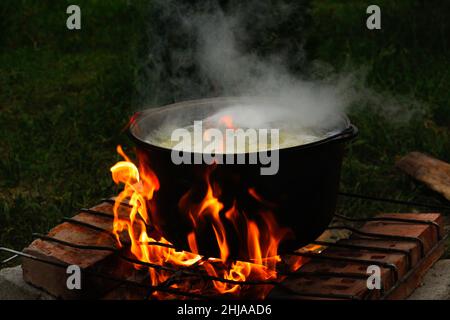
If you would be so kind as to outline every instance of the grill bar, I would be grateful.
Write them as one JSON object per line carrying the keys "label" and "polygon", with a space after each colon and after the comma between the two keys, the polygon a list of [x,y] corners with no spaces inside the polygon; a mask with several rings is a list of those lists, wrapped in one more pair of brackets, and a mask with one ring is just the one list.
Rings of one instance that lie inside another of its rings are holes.
{"label": "grill bar", "polygon": [[[171,288],[167,288],[163,286],[152,286],[149,284],[144,284],[129,280],[112,276],[104,273],[97,272],[90,270],[83,270],[84,273],[101,278],[113,281],[116,281],[120,284],[125,284],[141,288],[150,288],[155,291],[162,291],[168,293],[187,297],[196,298],[211,298],[208,296],[202,295],[194,293],[178,290]],[[9,248],[0,247],[0,251],[14,254],[13,255],[9,260],[14,257],[14,259],[21,257],[25,258],[30,259],[61,268],[68,269],[66,268],[70,265],[50,260],[45,259],[32,255],[19,251],[14,250]]]}
{"label": "grill bar", "polygon": [[76,244],[65,241],[58,239],[53,238],[42,234],[34,233],[33,236],[42,240],[56,243],[70,247],[83,250],[92,250],[109,251],[118,254],[118,257],[134,264],[140,265],[146,267],[152,268],[158,270],[171,272],[175,273],[180,272],[187,275],[194,276],[198,276],[204,279],[232,284],[245,285],[275,285],[278,283],[274,281],[239,281],[216,277],[201,273],[192,271],[185,268],[172,268],[142,261],[132,258],[126,256],[121,254],[121,250],[112,247],[100,246],[84,245]]}
{"label": "grill bar", "polygon": [[397,218],[389,217],[380,217],[358,218],[352,218],[342,215],[338,214],[334,214],[334,217],[340,219],[347,221],[354,222],[371,222],[369,221],[378,222],[397,222],[415,224],[421,224],[430,225],[434,227],[436,231],[437,238],[439,241],[442,237],[440,231],[440,225],[433,221],[420,220],[414,219]]}
{"label": "grill bar", "polygon": [[386,262],[382,261],[363,259],[345,257],[329,256],[324,254],[320,254],[305,252],[293,252],[292,255],[294,255],[309,258],[313,258],[319,260],[327,260],[335,262],[354,263],[366,265],[377,265],[381,267],[388,268],[393,272],[394,282],[395,282],[399,279],[399,275],[397,266],[391,263]]}
{"label": "grill bar", "polygon": [[449,206],[439,205],[433,205],[411,201],[385,198],[366,195],[352,193],[344,192],[338,192],[339,195],[342,196],[350,198],[363,199],[363,200],[383,202],[390,203],[398,204],[408,206],[414,206],[434,209],[450,211],[450,207]]}
{"label": "grill bar", "polygon": [[406,242],[414,242],[418,244],[420,248],[421,256],[422,258],[425,254],[425,249],[423,240],[417,237],[391,235],[376,233],[365,232],[355,229],[355,228],[343,225],[335,225],[337,226],[333,226],[327,227],[327,230],[346,230],[350,231],[354,234],[371,238],[377,238],[383,240],[405,241]]}
{"label": "grill bar", "polygon": [[[215,281],[243,286],[262,285],[275,287],[289,294],[304,297],[334,299],[345,299],[356,300],[362,298],[357,296],[349,294],[314,292],[306,292],[299,290],[294,290],[281,282],[273,280],[265,281],[237,281],[208,275],[204,270],[198,270],[202,263],[209,263],[210,257],[203,257],[193,264],[187,267],[179,267],[175,268],[157,264],[144,262],[124,254],[124,249],[111,246],[84,245],[70,242],[41,234],[32,234],[35,238],[82,250],[95,250],[108,251],[129,263],[158,270],[173,273],[170,277],[158,286],[153,286],[115,277],[110,275],[89,270],[82,270],[87,273],[112,280],[120,283],[148,289],[146,298],[150,298],[151,294],[156,291],[166,292],[175,295],[200,299],[210,299],[215,297],[171,288],[172,285],[191,278],[195,280],[200,278],[207,281]],[[390,270],[393,278],[393,283],[397,285],[400,280],[398,267],[394,264],[374,259],[361,259],[342,256],[333,256],[324,251],[320,254],[309,252],[293,252],[289,254],[312,259],[366,265],[376,265]],[[418,237],[402,236],[360,231],[351,226],[343,225],[336,225],[326,228],[330,230],[342,229],[350,231],[356,236],[373,241],[403,241],[416,243],[420,249],[422,259],[425,255],[424,241]],[[366,281],[368,275],[364,273],[348,272],[318,271],[310,272],[301,270],[296,272],[284,272],[278,271],[278,276],[297,278],[315,278],[328,277]],[[412,265],[411,250],[342,243],[335,243],[323,241],[315,241],[311,243],[332,248],[356,249],[376,252],[401,254],[405,256],[408,270]],[[334,218],[350,222],[367,222],[376,221],[428,225],[436,230],[437,240],[442,239],[440,232],[440,226],[436,222],[423,220],[385,217],[367,218],[351,218],[336,213]],[[11,253],[12,256],[0,262],[3,265],[16,259],[22,257],[57,266],[66,268],[68,265],[45,259],[25,253],[6,248],[0,247],[0,251]],[[107,234],[116,240],[116,235],[111,231],[90,223],[72,218],[62,218],[65,222],[85,227],[95,231]],[[93,209],[82,208],[81,212],[110,219],[114,218],[114,214]],[[175,249],[172,245],[156,242],[149,242],[145,245],[155,245]],[[104,199],[101,201],[114,205],[115,199]],[[120,205],[131,208],[129,204],[121,201]],[[130,246],[130,241],[122,241],[125,245]],[[383,287],[381,293],[385,292]],[[392,287],[388,292],[393,291]]]}
{"label": "grill bar", "polygon": [[395,253],[402,254],[406,256],[407,262],[408,267],[410,267],[412,262],[412,256],[411,258],[412,253],[410,250],[406,250],[393,248],[386,248],[373,246],[369,246],[353,244],[349,244],[337,243],[322,241],[315,241],[311,243],[313,244],[330,247],[335,248],[342,248],[362,250],[369,251],[384,253]]}
{"label": "grill bar", "polygon": [[110,213],[108,213],[96,210],[86,208],[82,208],[77,211],[81,212],[86,213],[94,215],[99,216],[110,219],[114,219],[114,215],[113,215]]}
{"label": "grill bar", "polygon": [[[135,287],[148,289],[145,299],[149,298],[152,292],[159,291],[175,295],[199,299],[215,299],[216,297],[209,295],[204,295],[170,288],[167,286],[178,282],[171,277],[158,286],[154,286],[112,276],[102,273],[89,270],[83,270],[84,273],[109,280],[115,281],[120,284],[130,285]],[[279,282],[266,282],[244,281],[240,282],[214,277],[208,277],[214,281],[230,282],[232,283],[242,285],[256,285],[260,284],[277,286],[282,290],[291,294],[298,296],[318,298],[358,300],[360,298],[352,295],[338,294],[333,293],[325,294],[318,292],[305,292],[293,290]],[[8,248],[0,247],[0,251],[14,254],[13,255],[0,263],[1,266],[5,263],[21,257],[34,260],[43,263],[66,269],[70,265],[45,259]],[[178,270],[176,276],[183,272]],[[66,243],[59,241],[57,242],[61,244],[66,244]],[[56,239],[44,239],[52,241]],[[84,249],[83,247],[79,247],[79,249]]]}
{"label": "grill bar", "polygon": [[[115,198],[104,198],[100,200],[102,201],[100,202],[104,202],[109,203],[113,205],[114,205],[116,201]],[[128,204],[130,203],[124,202],[120,202],[120,205],[130,208],[132,208],[132,205]]]}

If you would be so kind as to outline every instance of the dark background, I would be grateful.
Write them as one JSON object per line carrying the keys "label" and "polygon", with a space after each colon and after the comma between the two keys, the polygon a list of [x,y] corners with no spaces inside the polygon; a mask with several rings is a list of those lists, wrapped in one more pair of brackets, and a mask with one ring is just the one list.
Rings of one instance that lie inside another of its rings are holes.
{"label": "dark background", "polygon": [[[172,1],[173,6],[162,6],[155,1],[133,1],[119,0],[103,1],[1,0],[0,8],[0,245],[21,249],[30,241],[32,232],[45,232],[64,216],[74,215],[76,208],[93,206],[100,198],[117,194],[108,169],[118,160],[115,150],[116,144],[123,144],[127,150],[132,147],[123,131],[131,113],[146,105],[157,105],[195,96],[212,95],[211,84],[198,76],[191,49],[196,40],[185,36],[177,26],[177,4],[186,8],[195,8],[197,1]],[[450,2],[434,0],[376,1],[382,11],[382,31],[369,31],[366,27],[366,9],[372,0],[250,1],[245,4],[230,0],[219,4],[227,13],[237,9],[249,15],[245,29],[249,36],[244,42],[247,51],[263,56],[283,49],[292,73],[307,74],[322,69],[324,73],[363,70],[361,85],[377,93],[376,98],[363,99],[350,108],[350,117],[360,130],[360,137],[350,148],[344,164],[341,190],[398,199],[448,205],[445,200],[396,170],[393,165],[397,157],[414,150],[424,151],[447,162],[450,158]],[[382,211],[406,211],[418,208],[379,203],[341,199],[338,209],[349,215],[366,216]],[[82,30],[69,32],[66,27],[66,9],[69,4],[78,4],[82,11]],[[397,114],[411,113],[407,121],[396,120],[386,109],[387,101],[398,109]],[[176,58],[175,52],[182,52],[186,60],[181,64]],[[194,91],[184,85],[189,80],[198,85]]]}

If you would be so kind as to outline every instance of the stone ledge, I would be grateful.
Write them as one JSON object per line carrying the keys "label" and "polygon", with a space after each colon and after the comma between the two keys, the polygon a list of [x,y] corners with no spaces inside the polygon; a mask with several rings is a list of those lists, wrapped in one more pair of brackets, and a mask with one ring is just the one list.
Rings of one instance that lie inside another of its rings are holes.
{"label": "stone ledge", "polygon": [[23,279],[23,274],[21,266],[15,266],[17,267],[5,268],[0,270],[0,300],[54,300],[54,297],[34,287],[27,283]]}
{"label": "stone ledge", "polygon": [[450,300],[450,259],[438,260],[431,269],[427,273],[422,281],[422,285],[415,290],[408,299],[411,300]]}

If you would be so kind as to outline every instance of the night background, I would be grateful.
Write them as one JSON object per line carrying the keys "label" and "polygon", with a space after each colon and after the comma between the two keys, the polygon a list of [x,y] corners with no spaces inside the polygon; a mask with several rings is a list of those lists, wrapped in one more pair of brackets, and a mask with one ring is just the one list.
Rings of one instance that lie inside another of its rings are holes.
{"label": "night background", "polygon": [[[45,232],[60,221],[62,217],[73,215],[78,208],[90,206],[119,192],[111,178],[109,169],[119,158],[114,149],[121,143],[130,154],[133,145],[128,139],[124,130],[131,114],[144,107],[157,106],[185,99],[218,95],[212,83],[201,83],[192,55],[194,41],[180,31],[176,17],[181,14],[177,4],[184,8],[195,8],[197,1],[170,1],[174,5],[162,6],[156,1],[101,1],[3,0],[0,5],[0,245],[22,250],[31,240],[32,232]],[[359,75],[358,86],[371,93],[349,108],[349,116],[361,134],[349,147],[342,172],[341,191],[439,205],[449,205],[447,200],[394,168],[396,158],[415,150],[427,153],[446,162],[450,157],[450,2],[431,0],[377,1],[382,13],[382,30],[366,29],[366,9],[372,2],[364,1],[306,0],[249,1],[244,4],[233,0],[218,3],[225,12],[236,10],[248,14],[245,26],[248,37],[244,40],[247,51],[263,56],[283,50],[292,73],[313,78],[335,73],[354,72]],[[368,216],[378,212],[437,211],[400,205],[342,198],[339,202],[339,211],[352,216]],[[69,4],[80,5],[82,13],[82,29],[70,31],[66,27],[66,9]],[[199,84],[199,90],[185,87],[186,80]],[[177,60],[181,51],[182,61]]]}

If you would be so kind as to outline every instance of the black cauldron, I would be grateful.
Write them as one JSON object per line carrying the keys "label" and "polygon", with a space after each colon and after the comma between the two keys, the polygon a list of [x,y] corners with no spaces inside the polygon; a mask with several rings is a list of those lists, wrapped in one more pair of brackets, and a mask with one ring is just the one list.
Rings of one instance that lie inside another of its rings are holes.
{"label": "black cauldron", "polygon": [[[287,228],[291,231],[280,244],[278,252],[283,253],[297,249],[316,239],[330,223],[335,209],[345,144],[357,135],[357,128],[351,124],[346,116],[341,115],[339,130],[335,130],[324,138],[314,142],[287,148],[279,149],[279,169],[276,175],[260,175],[261,164],[216,164],[213,170],[209,164],[174,164],[171,157],[172,150],[148,142],[146,138],[157,128],[170,119],[182,117],[185,124],[189,124],[196,120],[204,119],[206,114],[215,112],[235,102],[237,98],[214,98],[177,103],[158,108],[152,108],[135,114],[129,128],[130,137],[136,143],[139,160],[155,172],[160,182],[160,190],[155,193],[151,216],[159,232],[179,249],[189,250],[188,235],[193,229],[192,220],[180,207],[180,199],[189,192],[189,202],[199,203],[206,193],[205,175],[210,174],[210,182],[219,185],[221,190],[219,199],[225,205],[220,215],[226,229],[231,258],[246,259],[246,253],[241,250],[245,243],[245,221],[241,229],[237,229],[224,216],[226,209],[235,204],[250,219],[257,221],[262,211],[271,210],[279,226]],[[208,223],[202,223],[196,232],[199,253],[206,256],[219,257],[219,250],[213,230]],[[255,190],[265,203],[258,202],[249,194],[249,189]]]}

